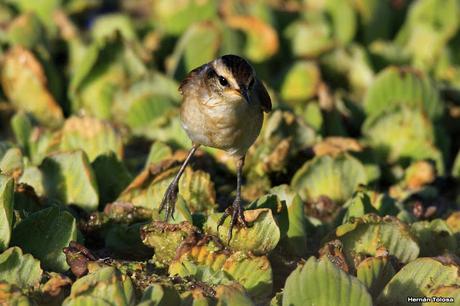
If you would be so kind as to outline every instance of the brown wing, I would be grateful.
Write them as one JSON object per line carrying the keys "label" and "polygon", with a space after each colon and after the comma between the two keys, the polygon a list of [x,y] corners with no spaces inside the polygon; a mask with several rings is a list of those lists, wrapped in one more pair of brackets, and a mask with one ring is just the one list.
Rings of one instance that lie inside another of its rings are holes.
{"label": "brown wing", "polygon": [[196,75],[200,73],[205,69],[207,64],[202,65],[190,71],[184,79],[180,84],[179,88],[178,88],[180,93],[183,95],[184,89]]}
{"label": "brown wing", "polygon": [[272,109],[271,99],[265,87],[261,81],[257,79],[255,81],[254,87],[255,93],[264,112],[270,112]]}

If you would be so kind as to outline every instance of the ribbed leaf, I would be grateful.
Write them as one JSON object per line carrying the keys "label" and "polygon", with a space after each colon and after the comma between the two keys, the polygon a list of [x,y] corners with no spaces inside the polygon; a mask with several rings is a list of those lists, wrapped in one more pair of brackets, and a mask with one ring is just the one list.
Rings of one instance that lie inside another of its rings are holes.
{"label": "ribbed leaf", "polygon": [[[239,227],[233,227],[232,238],[229,245],[232,249],[249,252],[249,251],[256,255],[263,255],[268,253],[275,248],[279,241],[280,237],[280,230],[274,218],[271,210],[266,208],[261,209],[249,210],[244,212],[245,220],[251,225],[247,228]],[[205,230],[217,236],[223,241],[228,242],[227,234],[231,221],[229,216],[226,220],[217,233],[217,223],[222,215],[220,212],[209,216],[205,226]]]}
{"label": "ribbed leaf", "polygon": [[406,106],[412,109],[416,109],[426,114],[433,119],[439,119],[443,112],[444,108],[439,96],[438,90],[434,86],[431,81],[424,73],[408,68],[389,67],[378,74],[375,80],[368,90],[364,102],[364,107],[367,114],[371,116],[379,115],[398,106]]}
{"label": "ribbed leaf", "polygon": [[40,261],[36,259],[30,254],[24,254],[20,248],[16,247],[12,247],[0,254],[0,281],[5,281],[11,284],[17,285],[21,288],[26,289],[29,287],[37,287],[42,276],[42,270],[40,267]]}
{"label": "ribbed leaf", "polygon": [[75,117],[75,116],[66,120],[66,121],[62,130],[62,135],[60,143],[60,149],[64,151],[71,150],[82,149],[87,155],[91,162],[99,155],[107,153],[111,151],[116,153],[117,157],[121,159],[123,155],[123,146],[121,136],[112,126],[110,123],[89,117]]}
{"label": "ribbed leaf", "polygon": [[[149,176],[148,170],[144,170],[122,194],[119,200],[129,201],[136,205],[154,209],[158,209],[164,194],[171,181],[172,181],[179,168],[172,168],[155,177]],[[210,178],[209,174],[200,170],[193,171],[190,167],[187,167],[183,175],[179,181],[179,194],[185,202],[188,208],[192,213],[199,212],[211,211],[216,207],[214,185]]]}
{"label": "ribbed leaf", "polygon": [[381,292],[385,286],[395,274],[396,272],[392,265],[389,257],[368,257],[359,264],[357,268],[357,278],[367,287],[369,292],[375,300]]}
{"label": "ribbed leaf", "polygon": [[314,257],[310,257],[306,263],[302,266],[297,267],[288,277],[284,288],[283,299],[283,305],[324,306],[357,306],[366,305],[373,306],[372,299],[365,286],[354,277],[347,274],[333,264],[328,260],[318,260]]}
{"label": "ribbed leaf", "polygon": [[431,221],[424,221],[414,222],[411,226],[411,231],[418,241],[420,248],[420,256],[432,256],[441,255],[448,251],[454,252],[457,247],[457,242],[453,232],[444,220],[440,219],[435,219]]}
{"label": "ribbed leaf", "polygon": [[[95,305],[93,304],[85,304],[89,301],[87,299],[85,303],[79,299],[82,297],[87,297],[96,298],[96,301],[100,299],[103,301],[98,301],[96,305],[119,305],[128,306],[135,305],[135,297],[133,284],[128,276],[122,275],[120,271],[112,267],[103,267],[77,280],[72,286],[70,296],[64,301],[63,305],[67,306],[70,305]],[[107,304],[100,304],[105,302]]]}
{"label": "ribbed leaf", "polygon": [[[459,266],[449,262],[443,262],[434,258],[419,258],[405,265],[391,280],[386,286],[380,295],[377,301],[377,305],[408,305],[412,304],[407,302],[407,297],[432,297],[431,293],[437,289],[446,286],[460,286],[460,281],[458,277],[460,271]],[[439,289],[441,293],[444,290]],[[442,294],[445,297],[450,296]]]}
{"label": "ribbed leaf", "polygon": [[337,238],[342,242],[344,251],[349,263],[353,263],[353,257],[361,253],[368,255],[375,256],[379,250],[387,250],[389,254],[398,258],[401,262],[406,263],[418,257],[420,250],[415,237],[411,233],[407,225],[398,219],[394,217],[387,216],[383,218],[373,214],[369,214],[359,218],[355,218],[337,228],[335,233]]}
{"label": "ribbed leaf", "polygon": [[350,200],[347,201],[344,206],[345,210],[343,218],[342,223],[348,222],[351,218],[361,217],[369,213],[377,213],[377,211],[372,204],[369,195],[364,191],[357,191]]}
{"label": "ribbed leaf", "polygon": [[240,252],[230,253],[216,251],[214,246],[207,245],[195,246],[183,253],[170,264],[169,269],[170,276],[178,275],[182,277],[192,276],[197,280],[210,283],[214,285],[221,284],[225,284],[231,281],[237,281],[246,289],[251,297],[259,300],[265,298],[271,293],[272,287],[272,271],[267,256],[257,257]]}
{"label": "ribbed leaf", "polygon": [[327,156],[316,157],[312,160],[305,163],[295,174],[291,182],[291,186],[295,189],[304,200],[316,200],[319,196],[324,195],[339,203],[345,202],[353,193],[359,184],[364,184],[367,180],[364,166],[356,159],[346,154],[335,157]]}
{"label": "ribbed leaf", "polygon": [[307,241],[306,222],[304,214],[304,205],[297,193],[296,193],[287,185],[281,185],[271,189],[270,194],[260,198],[248,205],[247,209],[264,208],[270,208],[276,219],[280,229],[280,246],[285,250],[292,254],[299,256],[305,256],[307,249]]}
{"label": "ribbed leaf", "polygon": [[435,161],[439,173],[444,173],[444,165],[442,155],[438,147],[435,146],[435,131],[432,122],[421,112],[407,107],[403,107],[386,113],[376,117],[368,117],[362,129],[365,136],[369,143],[383,159],[390,163],[399,162],[405,162],[426,159],[430,159]]}
{"label": "ribbed leaf", "polygon": [[181,243],[187,238],[193,236],[198,230],[189,222],[185,221],[178,224],[169,224],[162,221],[154,221],[149,224],[145,225],[141,228],[141,238],[143,243],[148,246],[155,249],[155,256],[154,256],[156,264],[160,266],[167,266],[176,256],[176,252]]}

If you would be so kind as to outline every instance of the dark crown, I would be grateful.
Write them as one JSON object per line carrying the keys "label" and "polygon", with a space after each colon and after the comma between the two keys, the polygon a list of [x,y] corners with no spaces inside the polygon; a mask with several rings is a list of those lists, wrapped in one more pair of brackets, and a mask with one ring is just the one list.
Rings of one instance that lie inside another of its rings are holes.
{"label": "dark crown", "polygon": [[236,80],[240,80],[244,82],[249,80],[252,76],[254,72],[252,67],[244,58],[234,55],[225,55],[221,57],[221,59],[224,65],[231,71],[233,76]]}

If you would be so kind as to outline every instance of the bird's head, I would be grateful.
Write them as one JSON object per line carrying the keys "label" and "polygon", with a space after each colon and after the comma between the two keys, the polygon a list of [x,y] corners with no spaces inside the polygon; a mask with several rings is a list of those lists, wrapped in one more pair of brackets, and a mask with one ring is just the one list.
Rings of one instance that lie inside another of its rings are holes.
{"label": "bird's head", "polygon": [[225,55],[219,58],[218,58],[210,63],[206,72],[206,82],[215,92],[224,97],[232,100],[244,98],[249,103],[251,103],[251,91],[253,88],[255,81],[255,71],[251,65],[243,58],[235,55]]}

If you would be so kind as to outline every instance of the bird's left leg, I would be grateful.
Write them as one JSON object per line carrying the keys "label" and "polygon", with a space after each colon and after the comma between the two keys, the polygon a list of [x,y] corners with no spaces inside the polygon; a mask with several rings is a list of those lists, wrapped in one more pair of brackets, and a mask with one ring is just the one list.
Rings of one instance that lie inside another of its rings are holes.
{"label": "bird's left leg", "polygon": [[224,212],[218,223],[217,230],[219,232],[219,227],[223,224],[226,218],[231,215],[231,221],[230,226],[228,232],[228,241],[229,243],[232,237],[232,232],[233,228],[238,221],[242,225],[246,227],[248,226],[244,216],[243,210],[241,202],[241,193],[242,177],[242,173],[244,162],[245,157],[243,156],[238,159],[236,164],[237,168],[237,182],[236,197],[232,205],[227,208]]}
{"label": "bird's left leg", "polygon": [[160,214],[164,208],[166,209],[165,220],[166,222],[170,216],[174,219],[173,214],[174,214],[178,191],[178,184],[181,177],[185,169],[191,158],[196,151],[199,146],[194,144],[192,148],[189,152],[185,160],[181,166],[178,172],[168,187],[164,195],[161,203],[159,209]]}

